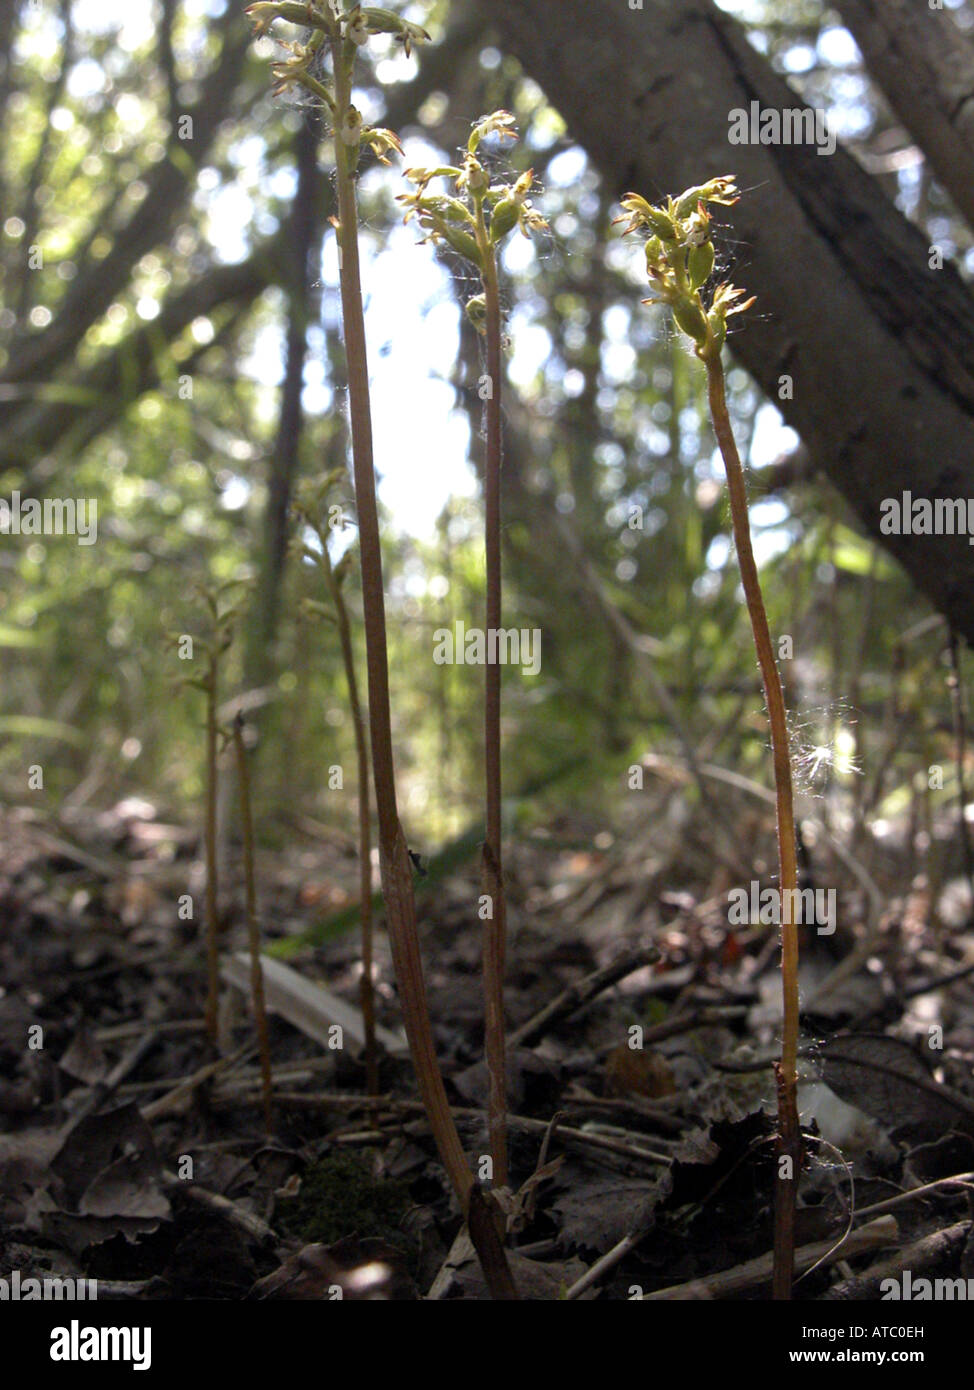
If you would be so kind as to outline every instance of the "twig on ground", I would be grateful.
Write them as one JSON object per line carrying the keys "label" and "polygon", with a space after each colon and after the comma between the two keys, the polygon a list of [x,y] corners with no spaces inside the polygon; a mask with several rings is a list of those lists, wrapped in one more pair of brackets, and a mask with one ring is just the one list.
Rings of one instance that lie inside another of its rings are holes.
{"label": "twig on ground", "polygon": [[154,1029],[142,1037],[122,1058],[105,1078],[95,1084],[75,1114],[71,1116],[62,1128],[60,1135],[62,1141],[67,1138],[82,1121],[97,1111],[156,1045],[160,1036],[158,1031]]}
{"label": "twig on ground", "polygon": [[226,1197],[202,1187],[194,1182],[185,1181],[165,1169],[163,1175],[164,1186],[174,1192],[178,1191],[189,1199],[228,1221],[248,1239],[264,1244],[278,1244],[278,1238],[270,1226],[261,1219]]}
{"label": "twig on ground", "polygon": [[[886,1259],[872,1266],[859,1277],[845,1280],[829,1289],[823,1296],[823,1301],[843,1301],[875,1298],[879,1294],[882,1282],[889,1278],[898,1278],[908,1269],[914,1277],[922,1270],[940,1266],[947,1260],[960,1252],[967,1240],[972,1224],[969,1219],[926,1236],[899,1250]],[[879,1221],[892,1220],[892,1217],[880,1217]]]}
{"label": "twig on ground", "polygon": [[637,970],[660,960],[660,952],[654,945],[624,953],[608,965],[597,970],[563,991],[511,1034],[509,1040],[510,1048],[534,1045],[556,1023],[580,1009],[600,994]]}
{"label": "twig on ground", "polygon": [[[699,1298],[726,1298],[749,1290],[771,1281],[773,1269],[773,1251],[730,1269],[643,1295],[643,1301],[663,1301]],[[848,1259],[860,1254],[894,1243],[898,1237],[898,1224],[892,1216],[883,1216],[850,1233],[842,1244],[836,1246],[830,1239],[801,1247],[794,1251],[795,1270],[800,1272],[827,1257],[830,1263]]]}

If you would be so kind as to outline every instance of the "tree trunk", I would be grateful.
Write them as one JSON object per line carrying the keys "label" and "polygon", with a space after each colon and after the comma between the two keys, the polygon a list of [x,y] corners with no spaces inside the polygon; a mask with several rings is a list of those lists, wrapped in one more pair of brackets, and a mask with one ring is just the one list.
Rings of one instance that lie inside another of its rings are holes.
{"label": "tree trunk", "polygon": [[974,230],[974,45],[958,28],[949,11],[931,9],[912,0],[836,0],[836,8],[859,46],[867,68],[902,123],[925,154],[936,176],[970,226]]}
{"label": "tree trunk", "polygon": [[269,468],[267,499],[263,530],[263,553],[248,645],[247,671],[249,683],[258,684],[274,669],[269,651],[274,641],[289,533],[289,512],[298,465],[303,416],[301,400],[307,349],[307,331],[318,296],[313,288],[319,277],[320,244],[317,202],[317,135],[306,119],[296,134],[294,142],[298,180],[284,244],[291,261],[287,268],[289,294],[284,377],[276,438]]}
{"label": "tree trunk", "polygon": [[783,376],[793,381],[793,399],[780,401],[781,411],[870,532],[891,550],[917,585],[969,640],[974,642],[974,553],[965,536],[885,536],[880,533],[881,502],[910,490],[916,497],[974,497],[974,302],[952,266],[930,270],[927,239],[894,208],[874,181],[841,148],[828,158],[811,146],[731,145],[730,112],[758,100],[762,108],[795,108],[802,102],[747,41],[742,29],[707,0],[643,0],[643,9],[590,4],[590,0],[525,0],[502,8],[481,0],[508,46],[544,90],[617,195],[632,189],[653,197],[732,171],[746,194],[730,215],[739,264],[727,272],[760,300],[730,347],[775,402]]}

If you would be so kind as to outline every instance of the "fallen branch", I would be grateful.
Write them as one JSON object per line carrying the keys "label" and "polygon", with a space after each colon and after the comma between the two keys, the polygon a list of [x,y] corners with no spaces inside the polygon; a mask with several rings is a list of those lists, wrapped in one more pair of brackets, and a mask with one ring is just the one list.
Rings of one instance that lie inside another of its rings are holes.
{"label": "fallen branch", "polygon": [[[773,1271],[773,1252],[768,1253],[727,1270],[642,1295],[642,1301],[663,1301],[730,1297],[770,1282]],[[837,1244],[831,1239],[804,1246],[795,1251],[794,1264],[797,1273],[823,1262],[834,1263],[895,1242],[899,1236],[896,1219],[887,1214],[850,1233],[845,1240]]]}
{"label": "fallen branch", "polygon": [[174,1173],[163,1170],[163,1184],[172,1192],[178,1191],[194,1202],[226,1220],[237,1229],[248,1239],[259,1243],[278,1244],[278,1239],[271,1227],[261,1219],[226,1197],[202,1187],[191,1181],[182,1180]]}
{"label": "fallen branch", "polygon": [[[884,1260],[872,1266],[859,1277],[845,1280],[829,1289],[823,1296],[823,1301],[842,1301],[874,1299],[879,1296],[882,1282],[888,1278],[899,1279],[907,1269],[915,1276],[922,1270],[939,1267],[959,1253],[965,1245],[972,1226],[971,1220],[965,1220],[926,1236],[903,1248]],[[879,1220],[892,1219],[884,1217]]]}
{"label": "fallen branch", "polygon": [[565,990],[512,1033],[509,1040],[511,1048],[534,1045],[556,1023],[589,1003],[601,993],[637,970],[660,960],[660,952],[654,945],[623,953],[608,965],[592,973]]}
{"label": "fallen branch", "polygon": [[73,1132],[82,1121],[94,1113],[111,1097],[128,1075],[132,1073],[145,1057],[159,1042],[159,1032],[155,1028],[141,1037],[121,1059],[107,1076],[95,1084],[75,1114],[65,1124],[59,1133],[62,1142]]}
{"label": "fallen branch", "polygon": [[251,1049],[249,1041],[231,1055],[205,1064],[180,1082],[155,1101],[140,1107],[144,1120],[150,1122],[159,1118],[182,1110],[199,1088],[217,1075],[229,1069]]}
{"label": "fallen branch", "polygon": [[[558,1124],[557,1134],[560,1139],[574,1146],[611,1153],[633,1162],[646,1162],[656,1165],[669,1166],[673,1161],[672,1155],[631,1143],[623,1139],[577,1129]],[[301,1093],[276,1091],[275,1096],[278,1106],[310,1110],[335,1108],[335,1097],[308,1095]],[[386,1108],[390,1114],[408,1114],[423,1118],[423,1105],[417,1101],[356,1097],[356,1105]],[[509,1115],[509,1128],[531,1134],[546,1135],[550,1122],[516,1115]],[[471,1107],[455,1107],[452,1112],[455,1118],[483,1121],[482,1111]]]}

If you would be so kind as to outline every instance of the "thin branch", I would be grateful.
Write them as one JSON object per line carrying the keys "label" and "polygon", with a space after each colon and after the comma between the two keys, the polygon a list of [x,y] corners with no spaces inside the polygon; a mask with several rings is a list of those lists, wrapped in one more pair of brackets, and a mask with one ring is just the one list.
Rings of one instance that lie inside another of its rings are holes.
{"label": "thin branch", "polygon": [[258,1039],[265,1125],[267,1133],[271,1134],[273,1127],[272,1091],[273,1087],[267,1016],[261,960],[260,933],[257,916],[253,824],[250,788],[250,780],[243,734],[243,716],[239,711],[233,723],[233,738],[237,765],[242,833],[243,837],[246,916],[250,958],[252,1002]]}

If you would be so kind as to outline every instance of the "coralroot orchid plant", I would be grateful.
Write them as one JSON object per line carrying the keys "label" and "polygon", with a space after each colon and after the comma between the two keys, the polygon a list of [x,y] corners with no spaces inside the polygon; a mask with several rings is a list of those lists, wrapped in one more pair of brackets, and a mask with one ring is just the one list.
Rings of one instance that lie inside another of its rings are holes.
{"label": "coralroot orchid plant", "polygon": [[219,1040],[219,899],[217,834],[220,746],[233,742],[236,760],[243,846],[246,920],[251,971],[251,993],[260,1062],[263,1109],[267,1134],[272,1133],[272,1071],[256,902],[253,823],[242,714],[238,712],[231,731],[221,727],[219,702],[221,663],[233,642],[237,626],[251,594],[252,581],[246,577],[198,586],[198,596],[207,613],[208,632],[194,639],[187,634],[171,633],[168,638],[182,660],[193,660],[197,646],[207,661],[203,675],[181,677],[180,684],[201,690],[205,697],[206,721],[206,780],[204,837],[206,881],[206,914],[205,921],[207,977],[205,1024],[209,1042],[215,1047]]}
{"label": "coralroot orchid plant", "polygon": [[744,312],[754,300],[741,301],[745,292],[723,282],[704,295],[716,265],[708,204],[731,206],[739,200],[733,176],[723,176],[689,189],[663,206],[653,206],[634,192],[621,199],[628,221],[623,233],[648,232],[645,249],[647,271],[654,298],[643,302],[668,304],[680,329],[693,341],[695,354],[706,366],[710,414],[726,472],[734,537],[744,592],[765,692],[771,735],[776,798],[781,916],[783,1019],[781,1060],[776,1065],[779,1125],[775,1215],[773,1297],[790,1299],[794,1264],[794,1219],[797,1179],[802,1159],[797,1097],[798,987],[798,938],[792,914],[798,884],[790,752],[785,706],[751,541],[744,474],[727,407],[722,355],[729,317]]}
{"label": "coralroot orchid plant", "polygon": [[320,481],[304,480],[297,489],[294,510],[300,520],[315,533],[319,549],[313,550],[296,536],[293,548],[320,568],[331,603],[330,609],[314,600],[306,600],[306,608],[335,624],[338,632],[356,746],[359,809],[359,847],[362,972],[360,994],[365,1042],[365,1059],[368,1093],[378,1095],[378,1062],[376,1044],[373,968],[372,875],[371,859],[370,766],[366,722],[359,693],[350,621],[342,587],[354,557],[353,550],[347,550],[337,563],[333,563],[329,552],[330,512],[326,515],[325,502],[332,489],[344,475],[344,470],[337,470]]}
{"label": "coralroot orchid plant", "polygon": [[273,1077],[261,955],[260,929],[257,908],[254,836],[250,778],[244,734],[243,712],[238,710],[234,720],[232,734],[237,771],[243,853],[246,919],[250,965],[251,992],[259,1054],[263,1111],[266,1131],[269,1137],[273,1132]]}
{"label": "coralroot orchid plant", "polygon": [[[409,168],[405,174],[417,191],[399,197],[406,210],[404,221],[416,220],[429,242],[448,245],[479,271],[482,291],[467,303],[467,315],[486,341],[486,377],[481,386],[486,405],[485,514],[486,596],[485,630],[497,631],[502,625],[501,509],[500,485],[502,457],[501,416],[502,368],[502,325],[498,278],[498,250],[516,227],[526,236],[548,226],[532,206],[533,170],[527,171],[510,184],[492,179],[480,156],[480,145],[490,136],[513,141],[517,138],[513,115],[501,109],[482,119],[472,128],[461,167]],[[503,991],[506,950],[506,902],[503,882],[501,808],[501,664],[488,661],[485,668],[485,767],[486,833],[482,857],[484,932],[483,979],[485,1010],[485,1049],[488,1078],[488,1121],[494,1185],[503,1188],[508,1179],[505,1038]],[[453,193],[430,192],[430,184],[441,177],[453,181]]]}
{"label": "coralroot orchid plant", "polygon": [[[355,493],[357,506],[368,685],[368,703],[382,889],[404,1022],[422,1099],[442,1160],[463,1211],[493,1297],[518,1297],[501,1242],[503,1217],[492,1194],[480,1188],[467,1161],[448,1102],[434,1047],[417,933],[411,862],[398,811],[392,742],[382,558],[374,472],[370,394],[359,255],[356,173],[362,148],[369,147],[382,162],[401,147],[392,131],[366,126],[351,97],[357,52],[375,34],[392,34],[408,53],[413,44],[428,39],[424,31],[388,10],[357,5],[343,13],[331,6],[263,0],[247,9],[259,36],[278,18],[312,30],[306,42],[285,44],[289,58],[274,66],[278,94],[296,86],[316,96],[328,113],[333,144],[338,202],[337,232]],[[320,76],[319,55],[331,57],[331,83]]]}
{"label": "coralroot orchid plant", "polygon": [[186,634],[171,632],[168,639],[182,660],[194,659],[197,648],[206,659],[202,675],[189,675],[179,678],[182,685],[201,690],[205,698],[206,742],[206,776],[204,836],[206,896],[205,935],[207,974],[207,993],[205,1011],[205,1026],[209,1042],[215,1046],[218,1039],[218,1014],[220,975],[219,954],[219,898],[217,841],[218,761],[221,733],[219,723],[220,669],[223,658],[233,642],[236,626],[245,605],[249,585],[247,580],[233,579],[220,584],[199,585],[197,596],[207,615],[207,632],[195,639]]}

